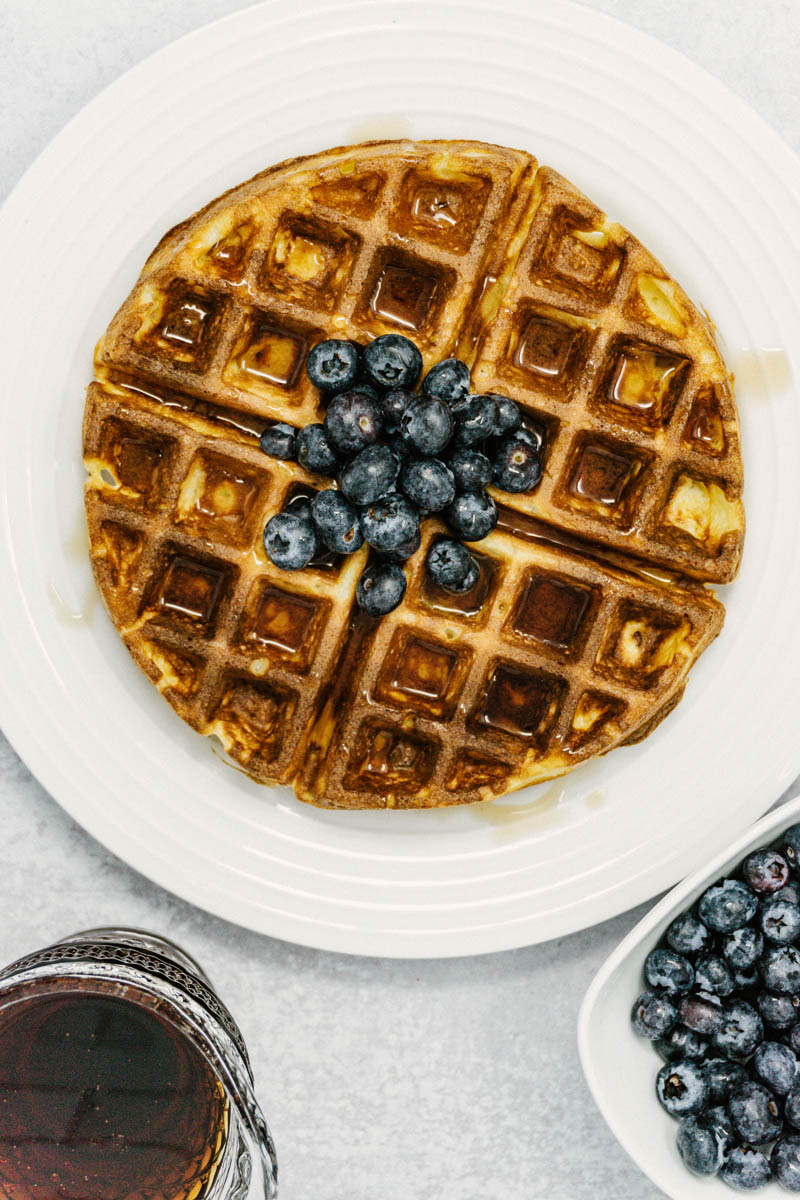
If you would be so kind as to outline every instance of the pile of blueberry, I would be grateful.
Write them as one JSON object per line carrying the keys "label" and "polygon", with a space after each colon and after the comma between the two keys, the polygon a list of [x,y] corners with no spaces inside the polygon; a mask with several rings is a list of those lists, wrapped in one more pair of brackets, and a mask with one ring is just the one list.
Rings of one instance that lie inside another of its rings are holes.
{"label": "pile of blueberry", "polygon": [[716,1175],[737,1190],[755,1190],[775,1178],[789,1191],[800,1192],[800,824],[786,829],[778,846],[759,849],[746,858],[734,878],[723,879],[706,890],[695,907],[677,917],[666,930],[665,943],[647,955],[644,972],[648,988],[636,999],[631,1018],[635,1032],[652,1040],[665,1063],[657,1075],[656,1094],[667,1112],[681,1120],[676,1142],[685,1165],[697,1175]]}
{"label": "pile of blueberry", "polygon": [[282,570],[305,568],[323,550],[350,555],[366,542],[376,553],[359,580],[356,593],[359,604],[369,615],[383,615],[399,605],[407,588],[402,564],[420,547],[420,521],[426,514],[439,513],[452,536],[435,539],[426,558],[427,571],[438,585],[454,593],[468,592],[478,580],[478,565],[462,543],[484,539],[498,523],[497,508],[485,489],[490,482],[511,493],[533,490],[542,475],[543,432],[537,427],[523,427],[520,406],[506,396],[470,394],[470,373],[464,362],[451,357],[436,364],[423,379],[421,393],[413,392],[422,370],[422,356],[414,343],[400,334],[382,335],[364,347],[350,341],[330,339],[317,344],[307,355],[306,370],[311,383],[320,389],[327,404],[324,421],[298,429],[281,422],[264,429],[260,448],[272,457],[298,462],[309,471],[335,480],[338,486],[319,491],[312,501],[299,497],[266,524],[263,543],[270,560]]}

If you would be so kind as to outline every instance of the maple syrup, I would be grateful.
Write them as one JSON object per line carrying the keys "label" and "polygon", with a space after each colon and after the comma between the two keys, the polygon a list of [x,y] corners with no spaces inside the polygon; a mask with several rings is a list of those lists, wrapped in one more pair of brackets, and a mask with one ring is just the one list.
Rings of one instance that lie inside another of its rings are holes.
{"label": "maple syrup", "polygon": [[504,803],[491,800],[471,805],[471,812],[480,820],[494,827],[495,840],[502,842],[512,841],[527,833],[534,833],[554,827],[564,821],[565,811],[566,786],[557,778],[539,795],[525,803]]}
{"label": "maple syrup", "polygon": [[0,1015],[0,1194],[11,1200],[191,1200],[206,1196],[224,1148],[228,1106],[221,1087],[203,1056],[176,1027],[155,1011],[118,996],[74,990],[43,993],[9,1006]]}
{"label": "maple syrup", "polygon": [[559,702],[563,697],[564,683],[556,677],[520,668],[510,663],[499,663],[493,669],[477,720],[479,724],[544,745],[558,710]]}
{"label": "maple syrup", "polygon": [[377,279],[370,300],[370,309],[377,316],[410,331],[417,331],[422,328],[434,303],[438,288],[438,281],[434,276],[421,273],[400,264],[386,263]]}
{"label": "maple syrup", "polygon": [[592,590],[576,583],[569,583],[544,575],[531,575],[515,615],[513,627],[516,632],[562,650],[568,650],[574,643],[592,602]]}

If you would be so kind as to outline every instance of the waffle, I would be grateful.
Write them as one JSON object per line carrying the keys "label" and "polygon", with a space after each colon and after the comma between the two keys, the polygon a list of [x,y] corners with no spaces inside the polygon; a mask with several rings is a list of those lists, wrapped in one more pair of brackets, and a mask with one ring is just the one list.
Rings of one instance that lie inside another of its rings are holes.
{"label": "waffle", "polygon": [[[643,247],[564,180],[523,153],[476,142],[363,144],[281,164],[227,194],[164,236],[99,344],[84,416],[86,502],[93,568],[108,610],[134,659],[185,721],[221,741],[228,753],[260,782],[291,784],[302,800],[333,807],[426,807],[480,800],[563,773],[586,759],[647,735],[680,699],[691,666],[721,628],[725,610],[705,584],[734,577],[744,530],[738,426],[730,382],[708,322]],[[325,554],[301,571],[281,572],[265,556],[260,536],[266,520],[294,497],[326,486],[298,465],[266,458],[257,437],[271,419],[299,426],[322,419],[321,399],[301,369],[308,349],[324,336],[366,340],[384,332],[406,332],[422,351],[425,369],[454,352],[471,364],[474,389],[510,394],[547,433],[545,475],[533,494],[494,493],[502,517],[497,529],[474,548],[481,573],[471,593],[455,597],[436,588],[424,571],[425,548],[442,527],[432,518],[423,522],[423,544],[407,565],[408,591],[400,607],[378,622],[359,613],[354,596],[368,548],[348,557]]]}

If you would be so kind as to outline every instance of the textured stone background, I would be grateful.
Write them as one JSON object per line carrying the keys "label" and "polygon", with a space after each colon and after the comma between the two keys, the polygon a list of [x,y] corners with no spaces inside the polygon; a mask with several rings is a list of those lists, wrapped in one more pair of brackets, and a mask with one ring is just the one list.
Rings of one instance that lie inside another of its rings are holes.
{"label": "textured stone background", "polygon": [[[157,888],[105,851],[64,814],[29,774],[0,734],[0,962],[86,925],[120,922],[161,930],[187,946],[208,968],[241,1024],[253,1055],[259,1090],[280,1150],[284,1200],[627,1200],[651,1200],[660,1194],[632,1165],[607,1130],[584,1086],[575,1047],[574,1024],[581,997],[596,968],[641,914],[635,911],[599,927],[550,944],[481,959],[415,963],[345,958],[294,947],[246,932],[206,915]],[[191,29],[243,6],[238,0],[0,0],[0,200],[5,196],[40,149],[89,98],[142,57]],[[750,102],[796,148],[800,148],[800,5],[791,0],[590,0],[591,6],[637,25],[686,53]]]}

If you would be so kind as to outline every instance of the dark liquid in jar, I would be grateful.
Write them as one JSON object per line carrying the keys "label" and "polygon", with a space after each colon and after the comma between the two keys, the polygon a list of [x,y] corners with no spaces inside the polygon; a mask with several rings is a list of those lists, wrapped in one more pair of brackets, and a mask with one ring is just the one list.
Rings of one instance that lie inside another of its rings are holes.
{"label": "dark liquid in jar", "polygon": [[225,1127],[225,1101],[220,1086],[203,1058],[183,1034],[153,1011],[112,996],[75,991],[35,996],[0,1013],[0,1195],[9,1200],[197,1200],[206,1195],[221,1151]]}

